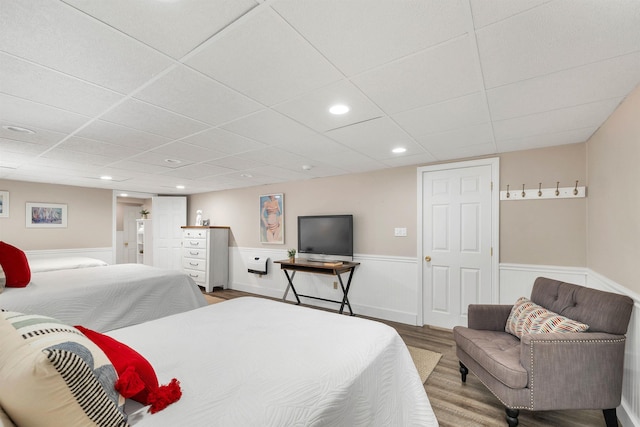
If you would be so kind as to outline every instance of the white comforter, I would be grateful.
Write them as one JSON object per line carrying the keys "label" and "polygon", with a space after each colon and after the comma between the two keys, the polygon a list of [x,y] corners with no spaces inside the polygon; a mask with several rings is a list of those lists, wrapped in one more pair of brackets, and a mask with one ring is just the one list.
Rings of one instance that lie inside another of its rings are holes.
{"label": "white comforter", "polygon": [[139,264],[118,264],[94,268],[68,269],[33,273],[30,283],[24,288],[5,288],[0,295],[0,308],[26,313],[33,313],[50,316],[72,325],[81,325],[97,331],[106,331],[127,326],[205,306],[206,301],[198,287],[190,277],[182,272],[157,268]]}
{"label": "white comforter", "polygon": [[148,359],[155,369],[161,384],[166,384],[174,377],[181,381],[183,393],[182,399],[156,414],[150,414],[134,402],[127,402],[130,423],[135,427],[216,426],[275,426],[436,426],[437,422],[406,346],[394,329],[380,323],[248,296],[118,330],[110,331],[109,335],[135,349]]}

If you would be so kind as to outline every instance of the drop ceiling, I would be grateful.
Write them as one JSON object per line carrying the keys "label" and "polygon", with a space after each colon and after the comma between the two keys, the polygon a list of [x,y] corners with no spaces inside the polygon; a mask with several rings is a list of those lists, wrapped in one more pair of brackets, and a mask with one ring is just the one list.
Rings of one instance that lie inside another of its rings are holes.
{"label": "drop ceiling", "polygon": [[[284,0],[264,1],[242,0],[0,0],[0,179],[32,181],[161,194],[189,194],[377,170],[586,141],[640,82],[640,3],[636,0],[568,0],[548,1],[476,0]],[[350,106],[348,114],[332,116],[327,109],[337,102]],[[17,132],[7,127],[27,128],[35,133]],[[397,146],[407,149],[404,153],[392,153]]]}

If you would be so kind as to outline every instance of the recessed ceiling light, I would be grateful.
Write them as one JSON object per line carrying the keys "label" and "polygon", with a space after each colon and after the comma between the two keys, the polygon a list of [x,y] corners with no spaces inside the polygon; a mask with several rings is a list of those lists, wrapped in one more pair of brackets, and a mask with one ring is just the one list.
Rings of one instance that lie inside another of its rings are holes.
{"label": "recessed ceiling light", "polygon": [[302,169],[306,171],[308,171],[312,169],[312,166],[310,165],[302,165]]}
{"label": "recessed ceiling light", "polygon": [[334,105],[329,108],[329,112],[335,115],[339,115],[347,113],[351,109],[347,106],[342,104],[338,104]]}
{"label": "recessed ceiling light", "polygon": [[171,164],[178,164],[182,163],[182,161],[177,159],[172,159],[169,158],[164,160],[164,162]]}
{"label": "recessed ceiling light", "polygon": [[402,147],[397,147],[392,150],[392,152],[397,154],[406,152],[407,150],[406,148]]}
{"label": "recessed ceiling light", "polygon": [[183,189],[186,187],[183,185],[176,185],[176,189]]}
{"label": "recessed ceiling light", "polygon": [[3,129],[11,131],[16,132],[31,134],[35,134],[36,132],[30,129],[25,128],[11,125],[6,125],[1,127],[3,128]]}
{"label": "recessed ceiling light", "polygon": [[120,192],[119,197],[128,197],[128,194],[126,193],[121,193]]}
{"label": "recessed ceiling light", "polygon": [[100,177],[100,179],[105,180],[110,180],[114,179],[112,177],[107,175],[104,175]]}
{"label": "recessed ceiling light", "polygon": [[244,173],[240,175],[241,177],[246,178],[252,178],[253,176],[253,175],[246,173]]}

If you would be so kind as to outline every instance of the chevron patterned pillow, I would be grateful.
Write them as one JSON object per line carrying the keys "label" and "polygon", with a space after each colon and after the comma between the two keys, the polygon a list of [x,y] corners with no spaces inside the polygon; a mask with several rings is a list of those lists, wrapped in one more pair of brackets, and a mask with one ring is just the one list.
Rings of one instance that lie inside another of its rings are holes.
{"label": "chevron patterned pillow", "polygon": [[568,318],[548,310],[541,306],[534,303],[525,297],[521,297],[515,303],[506,322],[505,331],[520,338],[525,334],[561,332],[584,332],[590,327],[583,323]]}

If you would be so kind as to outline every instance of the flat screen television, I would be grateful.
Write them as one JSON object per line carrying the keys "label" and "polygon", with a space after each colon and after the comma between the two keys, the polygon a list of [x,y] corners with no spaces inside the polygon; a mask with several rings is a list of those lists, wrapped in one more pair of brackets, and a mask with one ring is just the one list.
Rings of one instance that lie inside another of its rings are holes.
{"label": "flat screen television", "polygon": [[353,257],[353,215],[316,215],[314,216],[298,216],[298,253],[303,254],[336,256]]}

